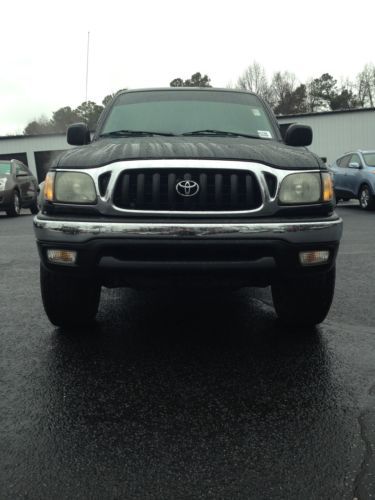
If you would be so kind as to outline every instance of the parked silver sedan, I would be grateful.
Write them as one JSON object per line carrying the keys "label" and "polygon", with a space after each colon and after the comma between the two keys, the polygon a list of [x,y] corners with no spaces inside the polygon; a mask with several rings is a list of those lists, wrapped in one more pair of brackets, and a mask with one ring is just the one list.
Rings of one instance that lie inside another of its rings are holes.
{"label": "parked silver sedan", "polygon": [[37,180],[30,171],[27,166],[17,160],[0,160],[0,211],[5,211],[9,217],[14,217],[20,215],[21,208],[29,208],[32,214],[36,214],[38,210],[37,198],[38,194],[38,184]]}

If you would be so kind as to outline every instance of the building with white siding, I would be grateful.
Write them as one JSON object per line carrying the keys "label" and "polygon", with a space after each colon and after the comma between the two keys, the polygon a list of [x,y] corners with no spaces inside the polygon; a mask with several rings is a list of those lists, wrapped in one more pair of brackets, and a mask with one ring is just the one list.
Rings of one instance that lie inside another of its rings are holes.
{"label": "building with white siding", "polygon": [[66,141],[66,134],[47,134],[45,135],[30,135],[10,136],[0,137],[0,159],[19,159],[29,166],[33,174],[37,177],[40,183],[44,179],[46,170],[48,169],[48,165],[54,156],[67,149],[72,147]]}
{"label": "building with white siding", "polygon": [[[345,152],[360,149],[375,149],[375,108],[367,108],[363,109],[335,111],[282,116],[277,117],[283,131],[290,123],[298,123],[311,126],[313,130],[313,143],[309,148],[321,157],[327,159],[328,165]],[[26,163],[38,178],[39,182],[43,180],[50,163],[56,155],[72,146],[67,144],[65,134],[49,134],[45,135],[0,137],[0,159],[16,158]]]}
{"label": "building with white siding", "polygon": [[297,123],[311,126],[313,130],[313,141],[309,149],[316,153],[321,157],[327,158],[327,163],[330,164],[341,155],[346,152],[359,149],[366,150],[375,150],[375,108],[365,108],[363,109],[334,111],[283,116],[278,117],[278,121],[282,127],[287,127],[288,124]]}

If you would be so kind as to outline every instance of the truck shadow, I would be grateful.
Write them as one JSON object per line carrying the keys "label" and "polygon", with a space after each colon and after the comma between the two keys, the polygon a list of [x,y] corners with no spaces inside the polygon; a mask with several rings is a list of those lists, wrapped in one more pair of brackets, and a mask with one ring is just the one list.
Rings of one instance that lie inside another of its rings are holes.
{"label": "truck shadow", "polygon": [[[331,440],[343,440],[342,419],[334,402],[340,392],[331,378],[330,359],[320,332],[286,331],[278,325],[271,307],[250,289],[234,293],[140,293],[115,290],[105,292],[97,327],[78,336],[74,331],[55,334],[49,360],[50,402],[48,409],[52,421],[45,432],[52,443],[63,443],[52,460],[58,460],[61,478],[71,466],[70,459],[72,455],[100,471],[100,476],[84,480],[98,496],[105,492],[102,477],[123,496],[129,486],[140,497],[152,496],[158,482],[158,497],[181,496],[185,490],[192,496],[198,496],[209,487],[217,495],[224,490],[228,498],[237,490],[250,495],[259,478],[267,476],[270,481],[261,485],[266,496],[274,485],[284,484],[286,493],[291,491],[285,482],[285,462],[299,475],[300,491],[308,491],[311,479],[304,469],[305,450],[296,443],[309,443],[309,456],[320,455],[323,447],[336,445]],[[336,432],[332,434],[329,422],[335,422]],[[312,428],[319,436],[311,440]],[[129,468],[124,477],[123,467]],[[58,492],[58,480],[54,486]]]}

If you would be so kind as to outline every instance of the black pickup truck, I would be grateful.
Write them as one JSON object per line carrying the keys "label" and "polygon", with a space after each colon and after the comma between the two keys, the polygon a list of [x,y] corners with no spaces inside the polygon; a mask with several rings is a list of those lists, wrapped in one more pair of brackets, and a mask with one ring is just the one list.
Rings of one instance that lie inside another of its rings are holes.
{"label": "black pickup truck", "polygon": [[275,310],[281,321],[287,324],[312,326],[324,320],[332,302],[335,283],[335,262],[342,231],[342,220],[335,214],[331,177],[320,158],[306,148],[312,141],[312,128],[295,124],[290,126],[282,139],[278,124],[269,106],[259,97],[249,92],[224,89],[167,88],[120,91],[103,112],[92,140],[85,124],[75,124],[68,128],[67,143],[81,147],[69,149],[54,161],[46,178],[40,212],[33,221],[41,260],[41,292],[46,313],[53,324],[60,326],[88,323],[94,319],[98,309],[101,287],[221,287],[271,286]]}

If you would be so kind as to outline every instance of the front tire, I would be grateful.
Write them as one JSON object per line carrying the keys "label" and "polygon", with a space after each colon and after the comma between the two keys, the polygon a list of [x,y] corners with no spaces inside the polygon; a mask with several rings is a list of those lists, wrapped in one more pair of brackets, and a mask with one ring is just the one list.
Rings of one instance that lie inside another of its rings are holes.
{"label": "front tire", "polygon": [[272,285],[272,293],[274,306],[280,321],[286,325],[294,327],[299,326],[312,327],[324,321],[329,311],[334,296],[335,280],[335,266],[330,271],[324,274],[307,276],[300,278],[293,278],[281,283]]}
{"label": "front tire", "polygon": [[99,305],[101,288],[99,283],[89,277],[77,276],[72,274],[56,273],[47,269],[41,265],[40,272],[40,278],[41,292],[44,308],[47,315],[52,324],[61,327],[65,327],[84,326],[94,321]]}
{"label": "front tire", "polygon": [[20,215],[21,209],[21,201],[19,193],[17,191],[13,191],[12,195],[11,204],[10,206],[6,212],[9,217],[16,217]]}
{"label": "front tire", "polygon": [[364,210],[373,210],[375,207],[375,198],[371,193],[369,188],[367,185],[363,185],[360,189],[358,199],[359,199],[360,207]]}

